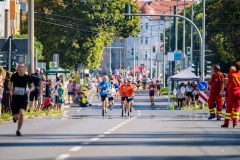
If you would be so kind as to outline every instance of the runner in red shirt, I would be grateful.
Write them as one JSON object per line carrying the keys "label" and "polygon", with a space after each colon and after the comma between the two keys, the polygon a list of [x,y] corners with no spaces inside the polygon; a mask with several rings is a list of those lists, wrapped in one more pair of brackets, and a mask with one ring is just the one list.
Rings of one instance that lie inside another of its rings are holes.
{"label": "runner in red shirt", "polygon": [[150,100],[152,107],[154,104],[154,95],[156,87],[156,84],[155,86],[153,82],[151,79],[148,89],[149,87],[149,92]]}
{"label": "runner in red shirt", "polygon": [[236,65],[236,71],[230,72],[226,81],[226,82],[228,86],[228,94],[226,111],[225,120],[224,124],[220,127],[227,127],[229,126],[232,113],[232,108],[234,108],[233,117],[233,126],[234,128],[238,128],[239,113],[240,105],[240,61],[237,61],[235,67]]}
{"label": "runner in red shirt", "polygon": [[214,104],[216,101],[217,109],[217,120],[221,120],[222,114],[222,107],[223,103],[222,99],[222,95],[224,88],[224,76],[220,71],[220,66],[218,65],[214,65],[213,64],[212,69],[213,74],[209,82],[210,88],[210,95],[208,101],[209,108],[210,114],[209,120],[215,118],[215,113]]}

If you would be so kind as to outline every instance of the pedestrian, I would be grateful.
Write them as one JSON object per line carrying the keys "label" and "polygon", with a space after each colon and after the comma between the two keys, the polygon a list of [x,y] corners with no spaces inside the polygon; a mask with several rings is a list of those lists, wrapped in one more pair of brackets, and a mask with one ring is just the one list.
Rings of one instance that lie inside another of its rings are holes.
{"label": "pedestrian", "polygon": [[192,104],[193,94],[193,88],[190,82],[188,82],[186,88],[186,92],[185,101],[186,107],[190,108]]}
{"label": "pedestrian", "polygon": [[222,99],[222,95],[224,88],[224,77],[223,73],[220,72],[220,66],[218,65],[213,65],[212,68],[212,72],[213,74],[210,80],[209,81],[210,89],[210,93],[208,101],[209,110],[210,114],[210,117],[208,119],[210,120],[215,118],[216,112],[215,114],[214,104],[216,101],[217,115],[217,120],[220,121],[222,116],[222,107],[223,103]]}
{"label": "pedestrian", "polygon": [[138,77],[136,85],[138,94],[140,94],[140,91],[141,81]]}
{"label": "pedestrian", "polygon": [[38,101],[40,98],[41,89],[42,81],[43,80],[40,73],[40,68],[38,68],[34,71],[36,72],[30,75],[32,76],[30,76],[33,82],[35,89],[34,91],[30,93],[30,97],[29,100],[30,98],[29,106],[29,110],[28,110],[29,112],[33,110],[33,104],[34,106],[34,111],[37,111],[39,106],[38,105]]}
{"label": "pedestrian", "polygon": [[73,103],[74,101],[74,90],[72,80],[69,80],[69,82],[67,86],[68,92],[68,99],[69,105],[71,100],[69,99],[73,99],[72,100]]}
{"label": "pedestrian", "polygon": [[7,72],[6,75],[4,82],[4,87],[3,85],[4,90],[3,91],[2,106],[2,113],[6,113],[9,112],[10,114],[11,110],[11,100],[12,98],[9,91],[10,91],[8,85],[10,81],[12,74],[11,72]]}
{"label": "pedestrian", "polygon": [[55,108],[58,108],[58,93],[59,85],[61,82],[61,80],[59,76],[58,78],[57,76],[56,81],[54,84],[54,89],[55,93],[54,91],[55,95]]}
{"label": "pedestrian", "polygon": [[[22,64],[22,63],[18,65],[17,72],[14,74],[12,76],[9,83],[8,88],[9,86],[9,91],[12,96],[12,101],[11,108],[13,117],[13,121],[14,123],[18,121],[18,125],[16,133],[16,136],[21,136],[21,134],[20,130],[22,126],[24,118],[24,114],[27,108],[28,104],[28,94],[32,92],[35,88],[33,83],[31,77],[25,74],[25,64]],[[27,88],[28,85],[30,88],[31,89],[27,90],[26,86]]]}
{"label": "pedestrian", "polygon": [[178,108],[183,108],[184,94],[184,92],[183,94],[181,90],[183,90],[182,87],[184,87],[184,84],[181,84],[177,90],[177,98],[178,104]]}
{"label": "pedestrian", "polygon": [[98,86],[100,93],[102,105],[102,116],[104,116],[104,113],[107,113],[107,99],[108,91],[110,87],[110,82],[107,81],[107,76],[104,76],[103,79],[103,81],[99,83],[99,86]]}
{"label": "pedestrian", "polygon": [[59,87],[57,91],[58,93],[58,99],[57,97],[58,103],[58,110],[62,110],[62,103],[63,105],[65,101],[64,97],[64,93],[63,84],[61,83],[59,83]]}
{"label": "pedestrian", "polygon": [[109,90],[108,97],[109,105],[109,109],[112,110],[114,105],[114,98],[116,94],[116,91],[113,85],[111,85]]}
{"label": "pedestrian", "polygon": [[146,88],[147,82],[147,78],[145,74],[142,79],[143,90],[147,89]]}
{"label": "pedestrian", "polygon": [[234,107],[233,118],[233,128],[238,128],[239,115],[240,107],[240,61],[239,61],[235,63],[236,71],[234,71],[230,72],[226,80],[226,84],[228,85],[228,90],[227,105],[226,110],[225,121],[223,125],[220,127],[229,127],[230,123],[230,121],[232,114],[232,110]]}
{"label": "pedestrian", "polygon": [[54,103],[52,101],[52,97],[50,94],[49,97],[44,101],[43,105],[42,110],[52,110],[54,107]]}
{"label": "pedestrian", "polygon": [[148,87],[149,91],[149,94],[150,98],[151,106],[154,106],[154,95],[156,87],[153,82],[152,80],[151,80]]}

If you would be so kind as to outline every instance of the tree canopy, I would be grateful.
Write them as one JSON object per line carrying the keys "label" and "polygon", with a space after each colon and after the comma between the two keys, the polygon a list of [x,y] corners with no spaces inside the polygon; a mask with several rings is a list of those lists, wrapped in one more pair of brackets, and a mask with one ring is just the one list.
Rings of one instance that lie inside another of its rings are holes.
{"label": "tree canopy", "polygon": [[140,30],[140,21],[139,17],[133,17],[133,21],[128,21],[124,19],[125,4],[128,3],[132,4],[133,8],[133,13],[138,13],[139,10],[136,2],[125,0],[87,0],[87,2],[82,2],[79,0],[35,0],[35,32],[36,36],[44,46],[43,55],[46,61],[52,59],[52,55],[56,53],[60,54],[60,64],[62,67],[71,68],[75,66],[76,64],[81,63],[90,69],[96,69],[99,67],[102,60],[102,54],[105,46],[109,45],[113,40],[115,38],[125,38],[131,36],[137,35]]}

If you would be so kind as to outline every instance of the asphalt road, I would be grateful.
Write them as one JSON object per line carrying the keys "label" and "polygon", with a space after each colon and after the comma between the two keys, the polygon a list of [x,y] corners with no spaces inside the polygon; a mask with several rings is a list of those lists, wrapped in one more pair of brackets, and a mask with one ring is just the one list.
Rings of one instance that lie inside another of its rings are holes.
{"label": "asphalt road", "polygon": [[66,114],[63,118],[26,120],[22,130],[23,137],[15,137],[16,124],[10,123],[0,125],[0,160],[86,160],[176,160],[203,160],[208,159],[227,160],[240,159],[240,129],[226,128],[219,128],[223,121],[207,121],[208,111],[185,111],[177,110],[173,111],[167,110],[167,101],[166,97],[156,97],[156,102],[154,107],[151,106],[147,96],[147,92],[143,92],[139,95],[136,95],[132,117],[121,117],[121,110],[118,101],[112,111],[109,110],[105,117],[101,116],[100,100],[95,97],[90,96],[93,106],[84,108],[81,108],[76,105],[66,108]]}

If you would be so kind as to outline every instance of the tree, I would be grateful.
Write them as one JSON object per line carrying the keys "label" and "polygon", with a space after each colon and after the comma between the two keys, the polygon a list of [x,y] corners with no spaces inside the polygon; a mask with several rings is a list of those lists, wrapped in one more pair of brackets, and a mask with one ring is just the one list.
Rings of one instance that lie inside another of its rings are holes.
{"label": "tree", "polygon": [[112,42],[114,38],[123,38],[136,35],[140,30],[140,22],[138,17],[134,17],[132,21],[126,21],[124,18],[124,8],[126,3],[129,3],[133,5],[133,13],[138,13],[139,10],[136,2],[125,0],[89,0],[85,3],[82,3],[78,0],[51,0],[47,1],[43,0],[36,0],[35,8],[36,36],[42,43],[44,47],[43,54],[45,60],[49,60],[55,52],[60,54],[60,64],[62,67],[73,68],[76,64],[81,63],[90,69],[95,69],[99,68],[102,57],[104,46],[108,45]]}

